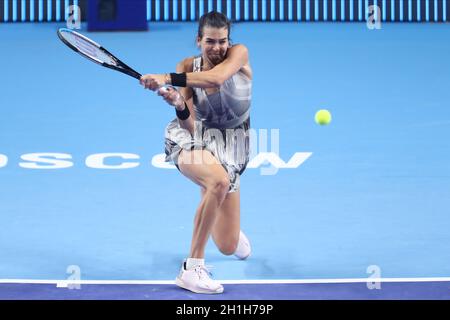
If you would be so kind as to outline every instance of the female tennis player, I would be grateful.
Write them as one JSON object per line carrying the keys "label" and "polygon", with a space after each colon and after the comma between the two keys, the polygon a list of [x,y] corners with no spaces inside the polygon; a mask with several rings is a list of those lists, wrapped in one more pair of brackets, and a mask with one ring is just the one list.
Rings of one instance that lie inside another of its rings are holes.
{"label": "female tennis player", "polygon": [[[140,83],[147,88],[158,92],[168,104],[176,108],[176,118],[167,125],[165,133],[165,145],[166,161],[173,161],[182,174],[201,187],[201,200],[196,212],[190,253],[188,258],[184,261],[180,272],[176,279],[177,285],[193,292],[211,294],[224,292],[223,285],[211,278],[204,261],[205,248],[210,234],[221,252],[226,255],[234,255],[240,259],[245,259],[250,255],[251,249],[248,239],[240,229],[240,197],[239,188],[240,176],[244,171],[249,160],[249,136],[250,120],[249,116],[251,97],[252,75],[247,48],[243,44],[230,45],[230,22],[225,15],[217,12],[209,12],[200,18],[197,37],[197,44],[201,51],[200,55],[187,58],[176,65],[176,73],[164,74],[149,74],[142,76]],[[178,87],[178,91],[171,86],[167,91],[159,88],[166,85]]]}

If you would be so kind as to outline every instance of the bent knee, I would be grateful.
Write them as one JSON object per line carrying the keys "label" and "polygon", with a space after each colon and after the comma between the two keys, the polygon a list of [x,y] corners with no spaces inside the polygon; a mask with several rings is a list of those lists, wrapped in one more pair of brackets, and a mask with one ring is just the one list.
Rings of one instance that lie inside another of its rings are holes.
{"label": "bent knee", "polygon": [[235,253],[237,248],[238,242],[239,241],[231,241],[226,243],[225,243],[218,246],[218,248],[222,254],[227,255],[231,255]]}
{"label": "bent knee", "polygon": [[208,182],[206,186],[206,190],[211,192],[214,194],[222,197],[228,193],[230,185],[230,182],[227,176],[217,176],[219,177],[214,177]]}

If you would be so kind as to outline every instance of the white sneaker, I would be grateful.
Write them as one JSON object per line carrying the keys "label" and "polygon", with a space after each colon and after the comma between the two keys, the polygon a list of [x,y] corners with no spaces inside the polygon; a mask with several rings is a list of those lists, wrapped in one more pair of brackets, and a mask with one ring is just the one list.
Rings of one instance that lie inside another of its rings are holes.
{"label": "white sneaker", "polygon": [[195,293],[210,294],[215,294],[222,293],[224,290],[223,286],[217,281],[210,278],[210,273],[206,266],[202,265],[195,266],[194,268],[187,270],[184,269],[184,262],[181,269],[181,270],[175,281],[176,285],[187,290],[189,290]]}
{"label": "white sneaker", "polygon": [[240,231],[238,245],[234,254],[237,258],[243,260],[249,257],[251,253],[251,247],[250,243],[248,239],[242,231]]}

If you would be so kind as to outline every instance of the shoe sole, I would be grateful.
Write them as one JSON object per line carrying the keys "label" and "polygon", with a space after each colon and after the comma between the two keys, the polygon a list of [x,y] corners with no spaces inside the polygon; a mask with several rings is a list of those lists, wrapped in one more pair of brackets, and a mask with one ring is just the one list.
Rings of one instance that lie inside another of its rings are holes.
{"label": "shoe sole", "polygon": [[246,260],[249,256],[250,258],[251,253],[248,254],[248,255],[244,257],[240,257],[236,255],[235,256],[237,259],[242,260]]}
{"label": "shoe sole", "polygon": [[234,255],[237,259],[241,260],[245,260],[249,257],[250,257],[252,253],[251,248],[250,246],[249,253],[247,256],[243,257],[241,257],[235,254]]}
{"label": "shoe sole", "polygon": [[223,293],[224,290],[223,287],[217,291],[215,292],[211,291],[195,290],[187,287],[181,279],[177,277],[175,282],[177,286],[178,286],[184,289],[195,293],[204,294],[218,294]]}

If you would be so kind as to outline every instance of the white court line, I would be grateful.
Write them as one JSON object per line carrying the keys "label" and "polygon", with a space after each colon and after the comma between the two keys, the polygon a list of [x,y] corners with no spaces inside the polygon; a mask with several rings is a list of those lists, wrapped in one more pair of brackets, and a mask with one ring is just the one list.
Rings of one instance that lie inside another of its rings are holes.
{"label": "white court line", "polygon": [[[351,283],[398,282],[450,282],[450,277],[430,277],[426,278],[359,278],[337,279],[288,279],[266,280],[217,280],[223,284],[326,284]],[[130,285],[157,285],[155,284],[172,285],[176,282],[172,280],[46,280],[24,279],[0,279],[0,284],[53,284],[59,287],[65,287],[78,284],[83,285],[91,284],[110,285],[119,285],[123,284]]]}

